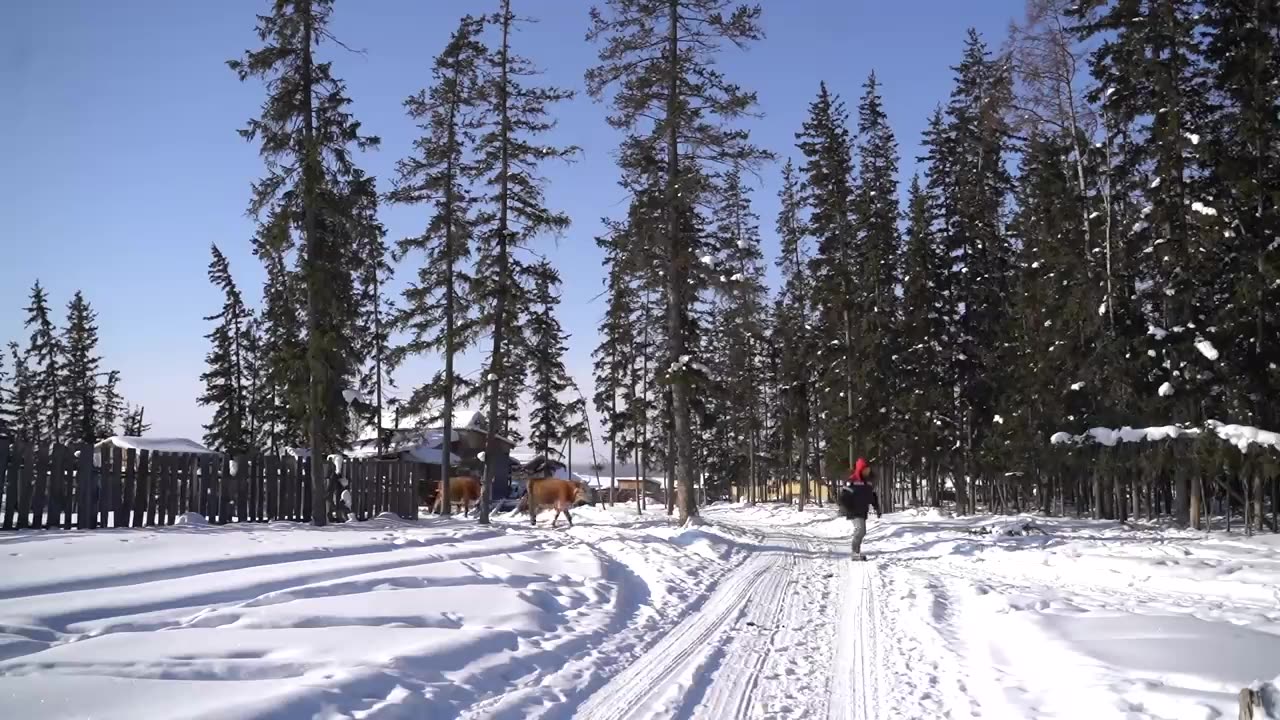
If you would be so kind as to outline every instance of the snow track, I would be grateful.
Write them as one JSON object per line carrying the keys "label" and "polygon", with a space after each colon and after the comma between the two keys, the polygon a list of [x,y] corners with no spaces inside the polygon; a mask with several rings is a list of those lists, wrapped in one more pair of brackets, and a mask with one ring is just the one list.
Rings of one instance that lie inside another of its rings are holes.
{"label": "snow track", "polygon": [[622,720],[630,718],[748,717],[753,695],[779,621],[785,592],[790,587],[799,544],[791,537],[779,535],[770,539],[779,541],[779,546],[765,546],[723,580],[704,605],[669,632],[666,636],[589,698],[573,717],[594,720]]}

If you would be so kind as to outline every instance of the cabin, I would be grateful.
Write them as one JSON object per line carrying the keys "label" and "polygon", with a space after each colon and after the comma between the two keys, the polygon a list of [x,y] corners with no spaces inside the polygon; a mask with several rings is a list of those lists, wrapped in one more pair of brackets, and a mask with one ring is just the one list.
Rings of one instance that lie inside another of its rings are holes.
{"label": "cabin", "polygon": [[[436,422],[422,428],[405,421],[406,426],[381,428],[378,434],[369,429],[343,454],[352,459],[375,459],[421,463],[423,472],[420,488],[420,497],[430,498],[434,496],[436,482],[441,478],[441,458],[444,435],[443,424]],[[454,412],[449,442],[449,460],[451,475],[469,474],[480,478],[484,472],[488,425],[482,412],[471,410]],[[514,496],[511,478],[510,454],[515,445],[511,440],[499,435],[494,437],[498,444],[493,491],[494,502]]]}

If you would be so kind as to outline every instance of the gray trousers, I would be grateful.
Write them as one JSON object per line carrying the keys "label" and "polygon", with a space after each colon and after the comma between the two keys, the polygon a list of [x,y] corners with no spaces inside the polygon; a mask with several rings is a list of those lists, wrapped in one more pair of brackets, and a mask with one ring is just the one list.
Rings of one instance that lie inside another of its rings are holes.
{"label": "gray trousers", "polygon": [[867,518],[850,518],[853,526],[852,551],[855,555],[860,554],[861,550],[861,545],[866,533],[867,525]]}

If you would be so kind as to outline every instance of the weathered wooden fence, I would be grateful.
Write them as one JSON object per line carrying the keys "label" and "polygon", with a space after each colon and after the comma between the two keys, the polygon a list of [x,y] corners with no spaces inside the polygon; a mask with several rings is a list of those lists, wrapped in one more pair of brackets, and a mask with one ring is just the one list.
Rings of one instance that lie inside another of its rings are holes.
{"label": "weathered wooden fence", "polygon": [[[216,525],[236,522],[309,521],[311,516],[310,460],[264,455],[240,458],[234,461],[219,456],[163,453],[82,446],[14,443],[0,438],[0,529],[85,529],[172,525],[182,514],[195,511]],[[418,505],[416,485],[424,470],[416,463],[363,460],[343,462],[341,481],[332,463],[327,463],[329,518],[341,519],[341,491],[350,491],[350,515],[362,520],[388,511],[406,519],[417,519]]]}

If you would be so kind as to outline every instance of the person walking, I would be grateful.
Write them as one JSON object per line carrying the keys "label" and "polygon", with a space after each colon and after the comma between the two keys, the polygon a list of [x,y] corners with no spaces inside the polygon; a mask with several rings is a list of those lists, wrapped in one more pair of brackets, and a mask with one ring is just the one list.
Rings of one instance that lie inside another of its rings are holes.
{"label": "person walking", "polygon": [[866,560],[861,551],[862,542],[866,533],[869,508],[875,510],[877,518],[882,517],[876,492],[871,482],[871,469],[865,458],[858,458],[845,486],[838,495],[838,503],[843,513],[853,523],[852,554],[853,559]]}

